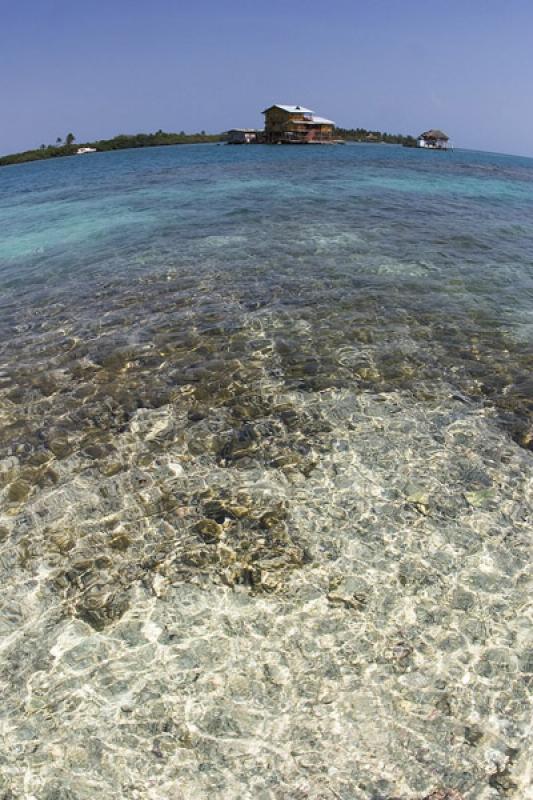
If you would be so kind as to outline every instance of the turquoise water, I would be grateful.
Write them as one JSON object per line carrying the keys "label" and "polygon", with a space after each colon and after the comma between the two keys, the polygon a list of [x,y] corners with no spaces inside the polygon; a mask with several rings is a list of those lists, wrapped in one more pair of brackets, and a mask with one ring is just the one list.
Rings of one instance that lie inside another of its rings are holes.
{"label": "turquoise water", "polygon": [[530,597],[533,289],[533,160],[471,152],[435,153],[375,145],[315,148],[199,145],[116,152],[11,167],[0,170],[0,644],[1,726],[0,793],[12,798],[171,798],[401,800],[444,797],[481,800],[530,798]]}

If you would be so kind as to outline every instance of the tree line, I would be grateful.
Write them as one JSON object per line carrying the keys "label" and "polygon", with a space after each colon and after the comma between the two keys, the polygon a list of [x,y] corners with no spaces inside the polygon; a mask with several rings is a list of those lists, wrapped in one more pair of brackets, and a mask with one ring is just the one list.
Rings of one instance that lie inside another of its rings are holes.
{"label": "tree line", "polygon": [[410,135],[396,134],[374,130],[370,130],[359,127],[350,129],[342,128],[335,128],[335,137],[350,141],[374,143],[401,144],[401,145],[415,147],[416,145],[416,138]]}
{"label": "tree line", "polygon": [[183,130],[179,133],[170,133],[159,130],[154,133],[140,133],[132,135],[121,134],[113,138],[74,144],[77,138],[70,132],[63,140],[59,136],[54,144],[42,144],[39,148],[9,155],[0,158],[0,166],[66,156],[75,155],[79,147],[91,147],[101,152],[113,150],[182,144],[202,143],[222,141],[223,134],[208,134],[204,131],[192,134],[186,134]]}

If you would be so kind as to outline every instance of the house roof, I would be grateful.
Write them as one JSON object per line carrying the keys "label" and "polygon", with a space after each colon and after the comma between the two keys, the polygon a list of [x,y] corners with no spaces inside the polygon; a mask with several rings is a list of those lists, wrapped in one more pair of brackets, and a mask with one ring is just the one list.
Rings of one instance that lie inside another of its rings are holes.
{"label": "house roof", "polygon": [[304,113],[311,114],[315,113],[312,110],[302,106],[296,105],[290,105],[274,104],[263,111],[262,113],[266,113],[268,111],[273,108],[279,108],[287,112],[291,113],[295,113],[299,112]]}
{"label": "house roof", "polygon": [[438,129],[431,129],[421,134],[418,138],[429,139],[435,139],[450,140],[446,133]]}
{"label": "house roof", "polygon": [[335,125],[335,122],[333,121],[319,116],[313,115],[310,120],[304,120],[302,124],[322,124]]}

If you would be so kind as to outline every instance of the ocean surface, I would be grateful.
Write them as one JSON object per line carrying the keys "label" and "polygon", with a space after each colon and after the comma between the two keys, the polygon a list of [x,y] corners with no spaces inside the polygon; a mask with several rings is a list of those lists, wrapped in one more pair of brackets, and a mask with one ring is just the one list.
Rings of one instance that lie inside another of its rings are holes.
{"label": "ocean surface", "polygon": [[388,146],[292,147],[196,145],[105,153],[3,168],[0,177],[0,796],[6,800],[437,800],[532,799],[531,680],[533,668],[530,576],[533,442],[533,160],[464,151],[433,153]]}

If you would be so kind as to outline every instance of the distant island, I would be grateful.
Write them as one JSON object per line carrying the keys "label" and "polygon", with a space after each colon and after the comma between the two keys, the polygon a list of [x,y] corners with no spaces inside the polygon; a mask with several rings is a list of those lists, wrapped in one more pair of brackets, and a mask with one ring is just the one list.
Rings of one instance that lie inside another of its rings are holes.
{"label": "distant island", "polygon": [[39,148],[9,155],[0,158],[0,166],[3,166],[53,158],[77,155],[79,150],[89,148],[98,152],[127,149],[171,145],[205,143],[223,141],[223,134],[212,135],[205,132],[190,134],[184,132],[176,133],[168,133],[161,130],[154,133],[140,133],[132,135],[121,134],[113,138],[74,144],[75,138],[72,134],[68,134],[64,140],[58,139],[55,144],[43,145]]}
{"label": "distant island", "polygon": [[[179,133],[170,133],[159,130],[154,133],[140,133],[132,135],[121,134],[113,138],[75,144],[76,138],[71,132],[64,139],[58,138],[55,144],[43,144],[38,148],[0,157],[0,166],[4,166],[54,158],[77,155],[79,150],[87,152],[103,152],[116,150],[187,144],[226,142],[227,133],[211,134],[204,132],[188,134],[183,131]],[[393,134],[359,128],[349,129],[336,127],[334,130],[335,136],[346,141],[356,142],[398,144],[415,147],[416,139],[411,135]]]}

